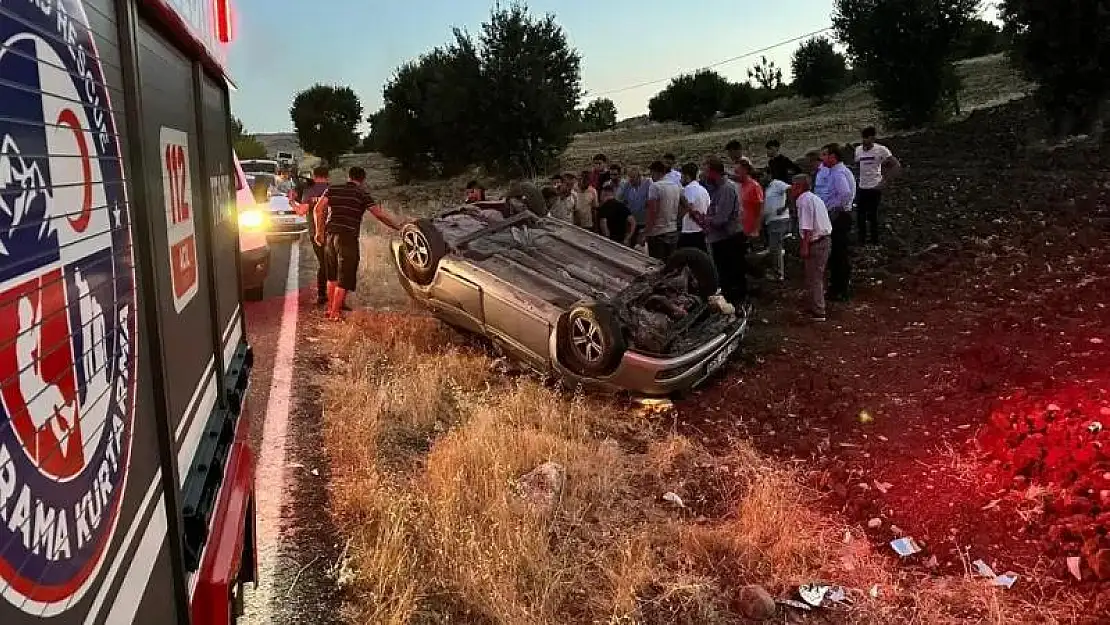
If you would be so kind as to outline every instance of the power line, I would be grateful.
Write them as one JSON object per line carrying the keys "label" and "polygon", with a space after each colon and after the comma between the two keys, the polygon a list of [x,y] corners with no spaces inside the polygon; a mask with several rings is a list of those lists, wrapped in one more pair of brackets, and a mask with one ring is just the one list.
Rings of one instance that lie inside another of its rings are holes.
{"label": "power line", "polygon": [[[699,69],[710,69],[734,62],[739,60],[764,53],[787,44],[792,43],[818,35],[833,30],[831,26],[782,41],[760,49],[748,52],[713,63]],[[591,93],[589,97],[597,97],[615,94],[640,88],[664,82],[672,79],[674,75],[665,77],[628,86],[597,93]]]}

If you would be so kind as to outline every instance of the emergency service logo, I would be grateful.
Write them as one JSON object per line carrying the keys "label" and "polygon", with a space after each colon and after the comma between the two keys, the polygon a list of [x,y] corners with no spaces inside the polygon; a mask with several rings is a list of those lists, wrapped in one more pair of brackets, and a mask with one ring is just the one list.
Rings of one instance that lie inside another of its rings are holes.
{"label": "emergency service logo", "polygon": [[79,0],[25,0],[0,4],[0,186],[0,592],[14,607],[38,615],[53,615],[73,607],[97,577],[117,521],[128,467],[134,408],[135,290],[128,211],[118,140],[102,68],[84,11]]}

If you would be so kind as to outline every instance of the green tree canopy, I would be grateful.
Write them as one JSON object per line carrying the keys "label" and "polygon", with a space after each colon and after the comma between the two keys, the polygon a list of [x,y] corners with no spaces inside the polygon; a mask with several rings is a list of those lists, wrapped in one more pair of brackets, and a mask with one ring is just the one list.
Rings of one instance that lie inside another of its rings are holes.
{"label": "green tree canopy", "polygon": [[617,110],[614,102],[607,98],[599,98],[590,102],[582,112],[581,117],[584,129],[587,131],[599,131],[611,129],[616,125],[617,119]]}
{"label": "green tree canopy", "polygon": [[684,74],[672,79],[668,86],[649,101],[649,118],[653,121],[677,121],[700,130],[706,130],[711,126],[718,112],[723,109],[730,84],[715,71],[704,69],[692,74]]}
{"label": "green tree canopy", "polygon": [[847,69],[845,57],[834,49],[832,42],[827,38],[820,36],[808,40],[801,44],[794,54],[792,60],[792,68],[794,76],[793,86],[797,93],[803,97],[818,101],[824,101],[844,88],[847,81]]}
{"label": "green tree canopy", "polygon": [[317,84],[297,94],[290,109],[290,114],[300,145],[307,151],[320,157],[330,164],[334,164],[339,156],[348,151],[358,143],[357,126],[362,117],[362,107],[358,97],[349,87]]}
{"label": "green tree canopy", "polygon": [[911,127],[941,119],[958,110],[959,79],[952,63],[956,48],[969,20],[978,13],[982,0],[835,0],[833,23],[839,40],[846,45],[854,67],[864,71],[880,109],[894,127]]}

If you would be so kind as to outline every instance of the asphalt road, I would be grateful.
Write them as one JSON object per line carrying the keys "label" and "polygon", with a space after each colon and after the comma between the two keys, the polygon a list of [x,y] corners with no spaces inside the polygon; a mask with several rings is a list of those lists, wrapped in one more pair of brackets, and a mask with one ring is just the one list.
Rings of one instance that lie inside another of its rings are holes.
{"label": "asphalt road", "polygon": [[314,386],[311,371],[320,369],[327,361],[318,348],[314,287],[316,260],[309,245],[287,240],[271,241],[271,266],[262,301],[246,303],[247,333],[256,355],[249,399],[252,412],[251,437],[259,469],[256,480],[260,582],[257,589],[248,588],[246,595],[247,615],[239,622],[254,625],[307,623],[320,624],[339,623],[339,594],[331,572],[343,553],[327,511],[329,474],[321,433],[320,389]]}

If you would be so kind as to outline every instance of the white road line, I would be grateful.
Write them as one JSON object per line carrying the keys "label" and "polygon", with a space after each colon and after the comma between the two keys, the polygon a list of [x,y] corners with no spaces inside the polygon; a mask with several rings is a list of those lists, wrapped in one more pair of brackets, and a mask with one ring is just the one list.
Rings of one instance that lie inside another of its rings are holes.
{"label": "white road line", "polygon": [[[290,254],[284,305],[277,342],[272,379],[265,413],[255,481],[260,577],[259,592],[265,595],[271,588],[271,580],[278,548],[282,499],[285,487],[286,443],[291,404],[291,390],[294,384],[294,360],[299,301],[298,275],[299,271],[299,246],[295,244],[290,247]],[[267,595],[261,605],[270,604]]]}

